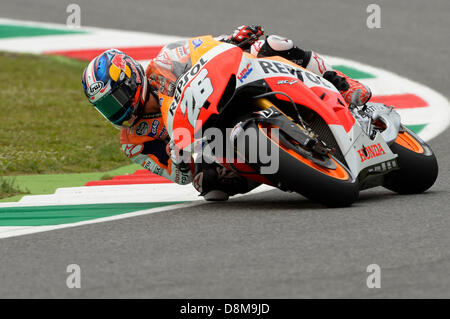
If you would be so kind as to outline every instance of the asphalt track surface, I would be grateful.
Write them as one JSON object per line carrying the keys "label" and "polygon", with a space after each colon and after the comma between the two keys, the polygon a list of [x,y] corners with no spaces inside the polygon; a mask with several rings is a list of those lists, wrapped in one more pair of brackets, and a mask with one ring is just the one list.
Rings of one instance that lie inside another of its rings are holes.
{"label": "asphalt track surface", "polygon": [[[348,209],[326,209],[297,195],[273,191],[235,199],[225,203],[209,203],[191,208],[1,240],[0,297],[7,298],[39,297],[202,298],[435,298],[450,297],[450,198],[449,194],[450,134],[449,129],[429,143],[437,154],[440,170],[438,182],[424,195],[400,196],[381,188],[363,192],[359,201]],[[315,0],[289,1],[216,1],[206,0],[184,1],[127,1],[117,0],[85,1],[77,0],[82,9],[82,25],[119,28],[177,35],[224,34],[243,24],[263,24],[267,32],[286,35],[303,46],[323,53],[352,59],[387,69],[434,88],[448,97],[449,79],[448,56],[449,52],[450,4],[448,0],[377,1],[382,10],[382,28],[370,30],[366,26],[366,6],[375,1],[319,1]],[[43,0],[17,0],[0,3],[0,16],[12,18],[64,23],[66,19],[65,9],[69,1]],[[81,289],[67,289],[66,284],[66,266],[73,263],[80,265],[82,273]],[[375,263],[381,266],[381,289],[368,289],[366,285],[366,266]]]}

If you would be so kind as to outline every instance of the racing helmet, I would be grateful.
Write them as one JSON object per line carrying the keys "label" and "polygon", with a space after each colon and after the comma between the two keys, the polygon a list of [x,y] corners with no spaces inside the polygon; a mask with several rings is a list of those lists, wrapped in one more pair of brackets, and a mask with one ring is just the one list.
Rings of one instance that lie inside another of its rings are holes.
{"label": "racing helmet", "polygon": [[85,69],[82,76],[82,83],[84,91],[90,102],[107,120],[117,127],[128,127],[133,125],[144,105],[147,97],[147,89],[148,83],[143,67],[133,59],[119,50],[115,49],[109,49],[93,59]]}

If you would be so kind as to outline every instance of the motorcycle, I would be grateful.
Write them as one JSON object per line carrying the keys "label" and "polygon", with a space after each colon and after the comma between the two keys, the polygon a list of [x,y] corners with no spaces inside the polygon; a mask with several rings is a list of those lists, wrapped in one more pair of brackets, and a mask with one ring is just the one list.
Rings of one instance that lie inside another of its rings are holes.
{"label": "motorcycle", "polygon": [[[434,184],[438,173],[438,167],[435,155],[428,145],[400,122],[400,115],[391,107],[376,103],[368,103],[361,107],[347,104],[337,89],[326,79],[309,71],[290,61],[278,56],[258,58],[244,51],[238,46],[218,41],[211,36],[201,36],[189,40],[192,67],[179,77],[170,96],[160,93],[161,108],[164,122],[170,137],[177,147],[189,154],[195,154],[211,141],[211,137],[204,133],[209,127],[222,131],[228,144],[252,130],[259,134],[248,134],[244,150],[239,151],[234,144],[231,158],[222,154],[212,154],[220,165],[248,179],[273,186],[285,191],[292,191],[329,207],[349,206],[357,200],[361,190],[381,186],[401,194],[414,194],[424,192]],[[277,154],[278,165],[275,171],[267,172],[268,163],[259,154],[254,161],[249,159],[255,151],[255,146],[272,150],[268,154]],[[176,132],[183,128],[182,135]]]}

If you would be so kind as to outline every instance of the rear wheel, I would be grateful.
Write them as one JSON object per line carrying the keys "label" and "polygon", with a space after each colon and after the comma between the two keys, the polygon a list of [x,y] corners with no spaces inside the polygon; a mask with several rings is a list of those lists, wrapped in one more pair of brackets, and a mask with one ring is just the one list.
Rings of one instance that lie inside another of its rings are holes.
{"label": "rear wheel", "polygon": [[415,194],[424,192],[432,186],[437,179],[438,171],[438,166],[436,158],[433,152],[429,146],[411,131],[406,128],[404,132],[400,132],[397,138],[390,148],[394,153],[398,155],[398,164],[400,169],[392,172],[385,177],[384,187],[400,194]]}

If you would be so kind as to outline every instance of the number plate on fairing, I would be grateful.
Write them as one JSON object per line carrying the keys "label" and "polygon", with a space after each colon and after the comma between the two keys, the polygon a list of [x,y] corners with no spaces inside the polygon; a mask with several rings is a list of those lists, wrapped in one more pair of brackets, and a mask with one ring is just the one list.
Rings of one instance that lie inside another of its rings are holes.
{"label": "number plate on fairing", "polygon": [[[167,112],[167,117],[166,121],[169,134],[179,148],[184,149],[192,144],[201,130],[202,126],[212,114],[218,114],[217,105],[221,98],[230,78],[230,74],[237,73],[240,60],[242,56],[242,52],[238,47],[225,43],[218,42],[208,36],[202,39],[202,47],[209,44],[211,48],[207,52],[200,56],[195,64],[184,74],[179,78],[176,84],[175,93]],[[195,51],[195,45],[190,49]]]}

